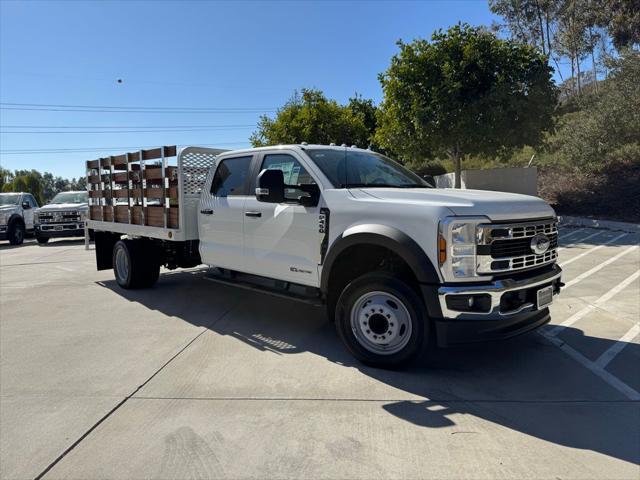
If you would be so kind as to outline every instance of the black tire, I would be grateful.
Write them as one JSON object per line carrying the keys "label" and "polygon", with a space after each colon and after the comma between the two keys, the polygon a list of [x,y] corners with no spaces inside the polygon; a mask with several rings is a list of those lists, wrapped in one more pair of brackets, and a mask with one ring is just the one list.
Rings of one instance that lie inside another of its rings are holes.
{"label": "black tire", "polygon": [[[423,302],[414,290],[399,278],[387,272],[373,272],[361,276],[349,283],[342,292],[337,302],[335,320],[338,335],[352,355],[365,364],[382,368],[397,368],[415,359],[428,344],[429,322]],[[392,339],[395,343],[383,343]],[[377,307],[381,307],[378,314]],[[376,308],[369,311],[372,306]]]}
{"label": "black tire", "polygon": [[49,242],[50,237],[42,236],[36,234],[36,239],[39,244],[45,244]]}
{"label": "black tire", "polygon": [[10,224],[8,231],[8,238],[11,245],[20,245],[23,243],[25,236],[25,227],[21,220],[15,220]]}
{"label": "black tire", "polygon": [[147,288],[152,286],[157,282],[159,275],[160,265],[149,252],[153,250],[144,245],[144,241],[140,240],[120,240],[114,245],[113,254],[113,264],[114,274],[117,282],[122,288],[129,289],[134,289]]}

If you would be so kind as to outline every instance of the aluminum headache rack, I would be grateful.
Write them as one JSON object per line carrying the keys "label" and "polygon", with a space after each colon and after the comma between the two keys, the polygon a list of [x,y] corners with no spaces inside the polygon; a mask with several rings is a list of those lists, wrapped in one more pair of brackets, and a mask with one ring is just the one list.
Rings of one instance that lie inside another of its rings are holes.
{"label": "aluminum headache rack", "polygon": [[87,161],[87,188],[89,195],[89,213],[88,228],[100,231],[108,231],[137,236],[143,236],[175,241],[194,240],[198,238],[197,223],[198,202],[209,171],[215,164],[216,156],[228,150],[194,147],[186,147],[179,149],[175,146],[165,146],[157,148],[144,150]]}

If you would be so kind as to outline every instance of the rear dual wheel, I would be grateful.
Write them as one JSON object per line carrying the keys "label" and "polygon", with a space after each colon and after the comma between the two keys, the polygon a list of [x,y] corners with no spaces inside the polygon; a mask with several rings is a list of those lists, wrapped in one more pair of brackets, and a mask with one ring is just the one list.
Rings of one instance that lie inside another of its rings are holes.
{"label": "rear dual wheel", "polygon": [[148,288],[154,285],[159,278],[160,265],[157,259],[153,256],[154,249],[145,244],[143,240],[120,240],[114,245],[113,254],[113,267],[117,283],[123,288],[130,289]]}

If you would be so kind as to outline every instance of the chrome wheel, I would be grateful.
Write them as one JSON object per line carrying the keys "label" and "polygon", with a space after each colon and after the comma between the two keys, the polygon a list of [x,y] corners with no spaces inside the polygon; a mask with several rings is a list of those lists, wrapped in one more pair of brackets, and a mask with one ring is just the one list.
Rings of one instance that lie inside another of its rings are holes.
{"label": "chrome wheel", "polygon": [[119,247],[116,252],[115,265],[116,273],[118,277],[122,282],[126,282],[128,278],[129,272],[129,261],[127,253],[123,247]]}
{"label": "chrome wheel", "polygon": [[389,293],[381,291],[367,292],[357,299],[353,305],[350,316],[351,328],[356,339],[361,346],[373,353],[380,355],[391,355],[400,351],[405,347],[411,338],[412,330],[411,317],[407,308],[397,297]]}

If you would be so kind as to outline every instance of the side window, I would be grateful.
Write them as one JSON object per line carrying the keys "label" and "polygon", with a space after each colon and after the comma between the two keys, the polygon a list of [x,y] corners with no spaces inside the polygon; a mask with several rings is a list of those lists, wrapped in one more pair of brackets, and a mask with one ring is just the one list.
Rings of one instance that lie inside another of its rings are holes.
{"label": "side window", "polygon": [[252,156],[239,157],[224,159],[218,166],[211,185],[211,194],[215,196],[224,197],[228,196],[241,195],[245,194],[245,188],[248,177],[249,169],[251,164]]}
{"label": "side window", "polygon": [[283,171],[285,187],[285,199],[290,200],[297,200],[302,196],[308,195],[307,193],[296,187],[301,185],[316,184],[312,177],[300,163],[299,161],[292,156],[287,154],[271,154],[265,156],[262,164],[261,171],[267,169]]}
{"label": "side window", "polygon": [[37,208],[38,206],[38,205],[35,199],[32,195],[28,195],[27,198],[32,208]]}

